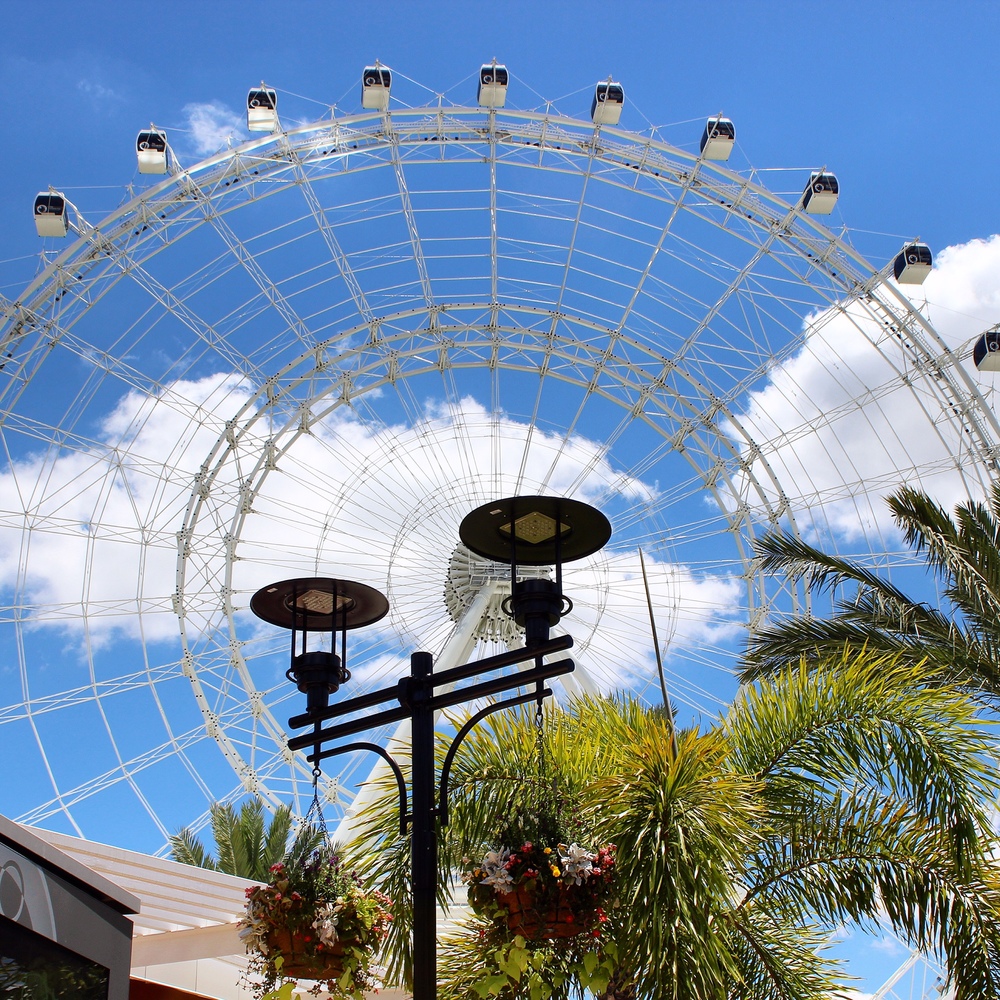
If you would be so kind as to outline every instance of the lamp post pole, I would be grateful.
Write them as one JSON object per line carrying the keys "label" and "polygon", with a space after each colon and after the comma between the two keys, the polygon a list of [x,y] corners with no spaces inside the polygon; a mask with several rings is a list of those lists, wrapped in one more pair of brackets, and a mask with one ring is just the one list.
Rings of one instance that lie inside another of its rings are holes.
{"label": "lamp post pole", "polygon": [[411,684],[412,754],[411,795],[412,817],[411,842],[411,869],[413,904],[413,988],[415,1000],[432,1000],[436,995],[436,913],[437,851],[434,758],[434,712],[429,706],[431,689],[423,682],[431,675],[433,663],[431,653],[416,652],[411,655]]}
{"label": "lamp post pole", "polygon": [[[389,611],[385,597],[368,587],[346,581],[317,579],[285,581],[260,590],[251,601],[252,611],[265,620],[292,630],[292,659],[288,675],[307,696],[307,712],[289,719],[291,729],[310,727],[312,731],[288,740],[290,751],[312,749],[308,757],[318,775],[321,760],[362,748],[380,755],[392,769],[400,798],[400,834],[410,827],[413,910],[413,1000],[436,1000],[437,828],[448,824],[448,782],[452,763],[463,738],[487,715],[552,695],[544,681],[574,671],[574,662],[567,658],[546,664],[545,657],[572,646],[570,635],[549,639],[549,630],[573,605],[562,593],[562,563],[597,552],[611,536],[610,524],[601,512],[579,501],[549,497],[514,497],[481,506],[465,517],[459,535],[469,550],[483,558],[510,562],[511,593],[502,607],[525,632],[525,647],[434,673],[431,653],[413,652],[409,674],[394,686],[329,706],[329,698],[350,675],[346,667],[346,631],[378,620]],[[405,779],[399,766],[386,749],[372,742],[352,742],[325,749],[324,744],[409,717],[412,743],[409,811]],[[434,715],[445,708],[485,699],[523,687],[534,689],[493,703],[473,714],[454,736],[442,765],[439,788],[436,779]],[[330,630],[332,647],[339,626],[342,654],[306,650],[306,632]],[[531,660],[535,666],[456,689],[459,682]],[[555,579],[518,579],[518,566],[555,566]],[[324,730],[323,721],[348,716],[354,717]],[[385,702],[398,703],[372,715],[370,709]],[[296,653],[296,631],[301,632],[301,650]]]}
{"label": "lamp post pole", "polygon": [[[569,636],[563,636],[434,673],[432,654],[418,651],[411,655],[411,672],[394,686],[289,719],[291,729],[312,727],[312,731],[288,740],[290,750],[313,749],[306,759],[318,767],[321,760],[359,749],[375,751],[392,767],[400,798],[401,833],[409,826],[411,839],[411,882],[413,897],[413,1000],[436,1000],[436,948],[437,826],[448,823],[448,792],[451,764],[463,739],[485,716],[529,702],[542,700],[553,693],[543,681],[572,672],[576,667],[569,657],[544,664],[543,657],[569,648],[574,640]],[[324,749],[324,744],[409,717],[412,743],[409,809],[403,773],[386,749],[370,742],[352,742]],[[443,762],[439,783],[435,781],[435,713],[443,709],[521,688],[529,686],[532,690],[490,704],[472,715],[454,737]],[[533,668],[485,680],[460,689],[449,689],[458,682],[526,661],[536,661]],[[329,728],[320,728],[323,721],[366,713]],[[372,715],[369,710],[378,704],[394,701],[398,704]],[[436,687],[450,688],[439,694],[433,693]]]}

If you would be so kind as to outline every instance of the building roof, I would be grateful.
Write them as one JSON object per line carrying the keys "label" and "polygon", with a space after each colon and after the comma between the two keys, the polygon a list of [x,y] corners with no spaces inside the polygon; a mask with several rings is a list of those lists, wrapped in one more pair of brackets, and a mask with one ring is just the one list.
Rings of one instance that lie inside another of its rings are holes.
{"label": "building roof", "polygon": [[[134,925],[132,960],[132,977],[173,988],[172,1000],[177,1000],[177,990],[216,1000],[249,1000],[251,993],[241,982],[248,960],[236,926],[244,911],[246,889],[258,882],[40,829],[7,823],[39,844],[83,872],[89,871],[108,890],[133,901]],[[400,1000],[408,994],[390,988],[379,992],[379,1000]],[[147,996],[166,1000],[167,995],[153,991]]]}
{"label": "building roof", "polygon": [[242,1000],[250,994],[239,985],[248,960],[236,926],[244,911],[246,887],[259,883],[221,873],[48,831],[32,829],[31,834],[51,850],[55,848],[72,863],[84,867],[134,900],[132,976],[219,1000]]}
{"label": "building roof", "polygon": [[49,870],[101,900],[122,914],[136,914],[140,907],[140,898],[135,894],[128,892],[120,881],[105,877],[96,869],[80,861],[74,853],[61,851],[46,832],[29,829],[0,815],[0,841]]}

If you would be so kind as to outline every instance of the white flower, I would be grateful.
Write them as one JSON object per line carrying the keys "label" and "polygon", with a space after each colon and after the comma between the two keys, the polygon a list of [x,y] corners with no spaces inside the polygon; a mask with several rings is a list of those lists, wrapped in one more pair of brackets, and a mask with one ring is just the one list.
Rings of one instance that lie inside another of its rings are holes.
{"label": "white flower", "polygon": [[560,844],[559,853],[563,876],[567,880],[579,885],[592,874],[593,862],[597,855],[587,851],[574,843],[567,848]]}
{"label": "white flower", "polygon": [[255,950],[266,956],[267,952],[266,939],[266,923],[260,913],[258,908],[251,903],[247,908],[246,916],[241,919],[237,925],[238,933],[248,952]]}
{"label": "white flower", "polygon": [[343,908],[327,903],[317,910],[312,926],[317,933],[321,944],[325,946],[333,946],[339,937],[336,929],[338,921],[338,913]]}
{"label": "white flower", "polygon": [[513,880],[506,866],[511,853],[507,848],[500,851],[492,851],[488,852],[481,866],[482,871],[485,875],[480,884],[485,885],[501,893],[509,892],[513,885]]}
{"label": "white flower", "polygon": [[481,880],[481,884],[491,887],[495,891],[501,893],[508,893],[513,887],[513,880],[509,872],[504,869],[501,869],[493,873],[489,874]]}
{"label": "white flower", "polygon": [[255,924],[245,921],[241,921],[238,925],[238,934],[248,953],[252,951],[256,951],[262,954],[267,955],[266,938],[266,932],[260,923]]}
{"label": "white flower", "polygon": [[488,872],[493,872],[500,868],[504,867],[508,861],[511,853],[509,849],[503,849],[500,851],[491,851],[486,854],[481,867]]}

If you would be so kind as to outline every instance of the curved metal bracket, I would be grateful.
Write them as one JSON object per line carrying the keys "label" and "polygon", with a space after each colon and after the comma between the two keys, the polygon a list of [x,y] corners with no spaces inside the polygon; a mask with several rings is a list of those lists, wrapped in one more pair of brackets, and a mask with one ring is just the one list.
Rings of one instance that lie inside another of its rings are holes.
{"label": "curved metal bracket", "polygon": [[533,692],[511,698],[487,707],[471,716],[458,732],[452,742],[442,767],[440,782],[440,794],[438,814],[442,827],[448,824],[448,790],[450,770],[458,748],[470,731],[484,718],[507,708],[533,701],[539,701],[543,698],[552,695],[553,691],[547,687]]}
{"label": "curved metal bracket", "polygon": [[[400,803],[400,834],[405,835],[408,822],[412,819],[407,813],[407,799],[404,775],[398,765],[385,748],[374,743],[361,741],[345,745],[326,752],[325,757],[337,756],[355,750],[368,750],[377,754],[390,766],[396,780]],[[313,760],[310,755],[307,760]]]}

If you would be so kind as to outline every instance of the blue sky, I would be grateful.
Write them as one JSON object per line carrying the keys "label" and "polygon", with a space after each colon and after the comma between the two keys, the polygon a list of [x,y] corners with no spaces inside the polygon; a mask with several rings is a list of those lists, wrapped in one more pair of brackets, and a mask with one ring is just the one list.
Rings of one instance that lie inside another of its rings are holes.
{"label": "blue sky", "polygon": [[[535,104],[524,89],[555,101],[612,74],[626,85],[629,106],[624,123],[634,128],[701,117],[721,109],[736,121],[751,162],[761,167],[827,164],[842,178],[844,215],[852,227],[924,238],[938,247],[991,233],[998,97],[990,82],[1000,25],[1000,14],[992,3],[906,4],[757,2],[659,3],[410,3],[368,4],[289,2],[263,10],[232,2],[188,3],[7,3],[2,4],[2,83],[9,102],[5,115],[5,147],[2,204],[10,239],[13,219],[41,185],[118,185],[131,170],[128,155],[136,129],[152,120],[167,126],[183,123],[182,108],[192,102],[220,101],[238,109],[245,89],[261,80],[324,103],[353,103],[362,66],[376,58],[435,92],[448,90],[493,56],[506,63],[518,81],[518,106]],[[566,108],[586,111],[584,96]]]}
{"label": "blue sky", "polygon": [[[31,216],[33,195],[52,184],[96,222],[144,187],[133,160],[135,133],[151,121],[166,129],[179,158],[189,166],[214,149],[204,129],[218,125],[217,146],[231,122],[239,142],[246,90],[263,80],[278,90],[283,124],[358,112],[361,68],[377,59],[394,70],[393,99],[409,105],[474,103],[476,69],[494,56],[512,72],[509,106],[586,118],[594,84],[612,74],[627,90],[621,127],[693,150],[706,117],[721,111],[736,122],[739,167],[793,202],[809,170],[826,166],[840,179],[841,199],[827,224],[881,267],[906,239],[921,237],[938,253],[956,246],[928,296],[928,311],[953,347],[1000,319],[1000,254],[986,242],[1000,230],[995,175],[1000,156],[1000,110],[993,70],[1000,37],[1000,10],[991,4],[741,3],[425,3],[363,4],[290,2],[254,8],[242,3],[22,3],[0,0],[0,81],[6,100],[0,179],[0,294],[13,301],[43,266]],[[12,614],[0,626],[0,706],[20,701],[18,677],[30,677],[32,699],[114,682],[123,688],[97,711],[85,700],[0,727],[0,753],[22,753],[20,776],[0,791],[0,812],[137,849],[157,850],[164,834],[199,815],[210,798],[237,791],[231,770],[214,748],[197,748],[203,723],[180,672],[168,589],[156,595],[168,615],[150,614],[143,635],[126,628],[16,630]],[[406,400],[374,397],[360,407],[357,421],[335,429],[376,464],[417,477],[402,451],[424,455],[404,425],[426,418],[423,437],[443,441],[459,416],[473,427],[490,386],[469,375],[470,398],[408,410]],[[736,648],[731,618],[717,610],[731,599],[731,567],[697,562],[699,498],[692,493],[685,529],[673,522],[676,564],[696,568],[667,582],[715,609],[674,628],[681,638],[709,650],[684,661],[693,671]],[[582,489],[598,496],[621,470],[612,459],[636,463],[647,438],[599,459],[604,411],[589,409],[576,429],[589,437],[561,453],[567,482],[584,466],[593,473]],[[77,358],[55,352],[19,412],[71,426],[63,395],[77,392]],[[145,405],[109,381],[81,403],[79,429],[104,443]],[[252,387],[192,362],[176,398],[222,412],[247,400]],[[135,720],[155,717],[162,706],[121,679],[152,670],[176,740],[189,755],[156,756],[167,736],[148,737]],[[51,595],[60,595],[61,555],[42,534],[22,563],[0,544],[6,574],[28,560]],[[150,337],[122,354],[164,386],[173,370],[166,322],[162,348]],[[152,419],[141,425],[148,457],[168,450],[181,469],[203,442],[176,445]],[[742,413],[761,432],[783,416],[759,385]],[[148,308],[142,293],[122,291],[115,313],[95,313],[95,328],[107,319],[127,327],[131,310]],[[831,512],[826,528],[852,545],[868,513]],[[281,642],[254,632],[258,660],[280,682]],[[636,473],[613,495],[616,515],[654,487]],[[391,478],[365,472],[367,486],[351,503],[375,505],[394,488]],[[358,682],[395,670],[391,654],[375,644]],[[696,719],[699,684],[723,698],[733,687],[708,673],[689,677]],[[805,395],[814,384],[807,351],[785,370]],[[131,783],[109,779],[124,760],[144,761],[151,752],[156,759]],[[393,625],[402,644],[436,635],[398,617]],[[392,551],[400,581],[420,567],[403,546]],[[10,435],[8,461],[28,461],[32,448]],[[114,558],[104,555],[87,578],[97,590]],[[156,525],[173,539],[186,497],[178,508]],[[392,439],[373,433],[378,419],[403,427]],[[192,656],[222,656],[226,648],[193,643]],[[246,546],[265,553],[268,540],[250,531]],[[75,804],[61,809],[57,792],[80,792]],[[330,472],[329,489],[347,496],[344,483]],[[774,451],[791,476],[797,459]],[[270,497],[277,520],[288,497]],[[515,441],[524,430],[512,414],[509,430]],[[435,481],[426,495],[438,501],[445,487]],[[85,793],[90,782],[105,783],[100,796]],[[80,326],[96,345],[100,334]]]}

